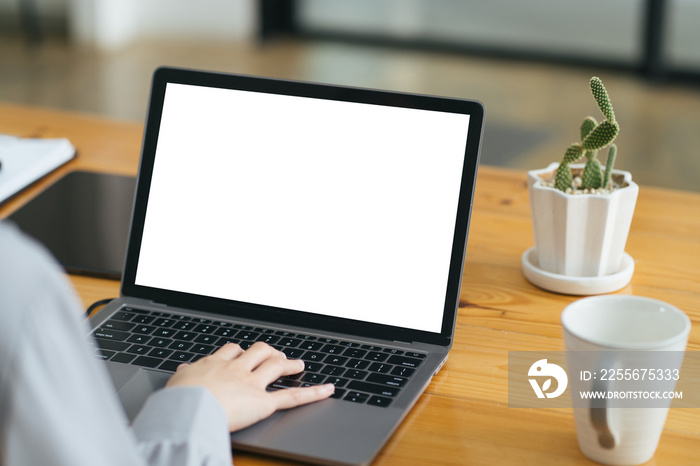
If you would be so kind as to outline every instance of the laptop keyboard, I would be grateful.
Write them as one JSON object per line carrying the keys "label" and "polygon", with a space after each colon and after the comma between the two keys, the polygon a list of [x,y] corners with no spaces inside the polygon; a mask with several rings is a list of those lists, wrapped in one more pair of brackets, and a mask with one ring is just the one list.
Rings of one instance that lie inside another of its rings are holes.
{"label": "laptop keyboard", "polygon": [[336,388],[333,398],[381,407],[388,407],[424,359],[426,354],[323,337],[318,335],[302,334],[264,328],[132,308],[123,308],[92,332],[97,347],[95,353],[101,359],[130,364],[172,372],[182,363],[191,363],[211,353],[228,342],[237,343],[245,350],[258,341],[262,341],[285,353],[289,359],[303,359],[306,369],[301,373],[280,378],[268,386],[268,391],[328,383],[334,384]]}

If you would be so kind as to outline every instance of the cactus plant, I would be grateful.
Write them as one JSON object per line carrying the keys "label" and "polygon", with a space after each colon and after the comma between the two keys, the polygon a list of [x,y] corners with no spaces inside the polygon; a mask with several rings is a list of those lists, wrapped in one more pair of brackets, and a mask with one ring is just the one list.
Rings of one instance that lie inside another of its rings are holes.
{"label": "cactus plant", "polygon": [[[619,132],[619,126],[615,119],[613,108],[606,90],[600,78],[593,76],[590,81],[590,88],[598,106],[606,119],[599,123],[591,116],[585,118],[580,128],[580,134],[581,142],[572,144],[566,151],[555,175],[554,187],[565,192],[572,187],[572,174],[569,164],[585,156],[586,162],[582,177],[582,188],[591,189],[608,188],[610,181],[617,149],[613,142]],[[610,146],[604,173],[597,158],[598,151]]]}

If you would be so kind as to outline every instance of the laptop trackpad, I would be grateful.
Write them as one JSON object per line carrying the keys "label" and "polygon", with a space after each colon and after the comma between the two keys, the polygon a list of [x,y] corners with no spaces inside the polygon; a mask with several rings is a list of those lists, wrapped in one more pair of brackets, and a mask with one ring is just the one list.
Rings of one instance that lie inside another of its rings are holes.
{"label": "laptop trackpad", "polygon": [[118,394],[130,423],[132,422],[150,394],[159,389],[164,387],[171,375],[166,373],[152,371],[141,369],[118,390]]}

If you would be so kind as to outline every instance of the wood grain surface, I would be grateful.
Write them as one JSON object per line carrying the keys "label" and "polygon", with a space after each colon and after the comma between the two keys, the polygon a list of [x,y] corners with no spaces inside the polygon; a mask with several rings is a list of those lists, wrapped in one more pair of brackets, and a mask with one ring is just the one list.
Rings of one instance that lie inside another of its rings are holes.
{"label": "wood grain surface", "polygon": [[[549,293],[528,283],[521,272],[521,254],[533,244],[525,172],[482,166],[479,171],[453,349],[446,364],[377,458],[375,465],[415,465],[450,464],[579,465],[592,464],[577,449],[572,410],[508,408],[508,351],[563,351],[562,329],[559,321],[562,309],[577,297]],[[626,250],[635,259],[636,267],[631,283],[617,293],[652,297],[672,303],[688,313],[693,323],[687,350],[700,351],[700,194],[641,187]],[[77,148],[78,157],[0,207],[0,219],[5,217],[69,171],[78,169],[132,175],[137,174],[142,134],[141,124],[101,119],[91,116],[0,103],[0,133],[39,137],[68,137]],[[698,465],[700,450],[700,409],[671,409],[656,455],[647,465]],[[119,282],[80,276],[69,276],[85,306],[103,298],[119,296]],[[289,464],[285,461],[235,451],[236,465]]]}

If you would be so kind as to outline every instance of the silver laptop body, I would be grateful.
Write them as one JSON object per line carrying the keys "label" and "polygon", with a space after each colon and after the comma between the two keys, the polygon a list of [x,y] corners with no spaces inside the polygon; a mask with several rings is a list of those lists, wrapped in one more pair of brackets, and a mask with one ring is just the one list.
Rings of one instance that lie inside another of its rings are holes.
{"label": "silver laptop body", "polygon": [[230,340],[247,347],[255,341],[264,340],[307,364],[307,370],[295,378],[279,379],[270,389],[334,381],[337,397],[283,412],[231,436],[233,448],[320,464],[370,464],[445,362],[452,344],[484,118],[483,105],[473,101],[160,67],[154,74],[141,158],[121,294],[91,319],[98,354],[106,363],[128,416],[132,419],[150,393],[162,387],[178,363],[195,361]]}

